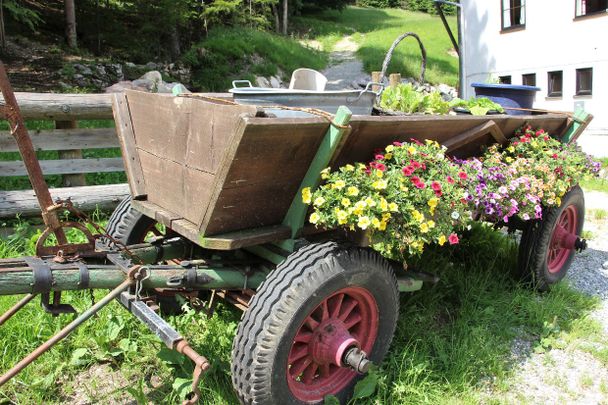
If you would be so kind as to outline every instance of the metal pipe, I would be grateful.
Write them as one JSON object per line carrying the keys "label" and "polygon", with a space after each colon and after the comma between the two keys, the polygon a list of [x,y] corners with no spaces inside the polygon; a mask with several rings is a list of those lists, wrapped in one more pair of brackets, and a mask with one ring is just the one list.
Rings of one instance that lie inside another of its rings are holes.
{"label": "metal pipe", "polygon": [[2,315],[1,317],[0,315],[0,327],[17,312],[30,302],[33,298],[35,298],[37,294],[28,294],[16,304]]}
{"label": "metal pipe", "polygon": [[[464,70],[465,52],[466,53],[464,41],[464,22],[462,4],[444,0],[434,0],[435,5],[451,40],[459,56],[459,77],[458,98],[464,98],[465,77]],[[457,12],[458,42],[456,44],[451,30],[448,25],[441,7],[442,4],[456,6]]]}
{"label": "metal pipe", "polygon": [[73,321],[23,359],[7,372],[0,377],[0,387],[1,387],[39,357],[67,336],[109,303],[118,296],[135,281],[129,277],[97,303],[84,312]]}
{"label": "metal pipe", "polygon": [[459,47],[459,46],[457,42],[448,23],[442,8],[440,4],[445,4],[446,2],[436,0],[434,3],[438,14],[439,15],[446,30],[449,36],[454,48],[458,54],[460,54]]}

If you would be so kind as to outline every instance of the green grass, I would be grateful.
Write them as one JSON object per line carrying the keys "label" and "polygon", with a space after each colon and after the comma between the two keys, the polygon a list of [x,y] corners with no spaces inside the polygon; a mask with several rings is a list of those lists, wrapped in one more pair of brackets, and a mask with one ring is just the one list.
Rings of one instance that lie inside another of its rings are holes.
{"label": "green grass", "polygon": [[[585,190],[595,191],[608,192],[608,179],[605,177],[601,178],[594,178],[581,181],[581,187]],[[596,158],[597,161],[601,162],[603,171],[608,171],[608,158]]]}
{"label": "green grass", "polygon": [[[402,295],[397,331],[387,358],[378,370],[379,380],[375,393],[369,398],[356,402],[369,404],[438,403],[479,403],[487,394],[487,387],[497,392],[508,389],[512,374],[511,345],[515,336],[528,336],[537,350],[545,350],[564,341],[570,344],[589,337],[594,341],[601,338],[601,332],[586,315],[596,306],[597,301],[574,291],[565,284],[560,284],[550,293],[538,294],[512,281],[508,274],[514,265],[517,246],[513,240],[489,229],[479,227],[457,247],[431,249],[412,265],[422,270],[436,272],[442,278],[438,285],[426,287],[418,293]],[[71,381],[92,365],[107,364],[131,382],[131,389],[119,389],[110,395],[93,398],[98,402],[111,402],[121,398],[145,398],[154,403],[175,403],[186,385],[190,365],[163,349],[155,337],[117,305],[113,304],[90,321],[0,391],[0,398],[19,403],[58,403],[69,399],[68,394],[76,389]],[[186,335],[195,348],[210,359],[214,366],[204,380],[204,404],[236,404],[229,377],[230,346],[240,314],[237,310],[222,306],[212,318],[190,311],[182,316],[170,318],[170,322]],[[31,304],[0,330],[0,346],[3,350],[0,366],[4,371],[70,319],[65,317],[53,318],[42,313],[37,305]],[[20,237],[0,241],[0,256],[9,257],[32,253],[27,230],[22,228]],[[65,293],[65,298],[80,310],[91,304],[86,292]],[[606,358],[606,351],[590,345],[588,352],[601,359]],[[0,310],[5,310],[17,297],[1,297]],[[161,385],[153,389],[150,380],[161,380]]]}
{"label": "green grass", "polygon": [[196,45],[185,55],[184,60],[193,67],[193,83],[196,88],[212,91],[225,91],[232,87],[231,81],[235,79],[248,79],[253,81],[256,75],[267,76],[276,75],[280,68],[288,78],[292,71],[300,67],[306,67],[314,69],[321,69],[327,64],[327,55],[303,46],[297,41],[289,37],[285,37],[266,32],[244,28],[218,28],[211,31],[206,39]]}
{"label": "green grass", "polygon": [[[426,81],[433,83],[445,83],[455,86],[458,81],[458,59],[448,54],[452,45],[439,17],[423,13],[411,12],[399,9],[380,9],[348,7],[340,13],[335,11],[304,17],[298,17],[294,19],[298,31],[304,38],[319,40],[325,51],[330,51],[339,40],[348,35],[352,35],[352,39],[360,45],[357,55],[363,62],[366,72],[380,71],[386,54],[393,41],[400,35],[406,32],[413,32],[419,35],[427,51],[427,68]],[[387,73],[401,73],[403,77],[419,77],[421,58],[418,43],[412,38],[406,38],[396,49]],[[453,32],[457,32],[455,17],[447,16],[448,20]]]}

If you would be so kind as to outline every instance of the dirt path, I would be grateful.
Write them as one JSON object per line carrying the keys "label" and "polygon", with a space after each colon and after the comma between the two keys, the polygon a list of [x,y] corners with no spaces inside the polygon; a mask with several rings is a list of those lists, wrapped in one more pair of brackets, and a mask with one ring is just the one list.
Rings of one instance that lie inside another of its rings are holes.
{"label": "dirt path", "polygon": [[608,194],[599,192],[586,192],[586,218],[585,229],[593,234],[593,238],[588,241],[589,248],[575,257],[568,274],[567,279],[572,287],[586,294],[598,297],[601,302],[600,306],[590,314],[591,318],[597,321],[601,329],[595,336],[590,331],[573,331],[576,338],[557,339],[552,348],[545,351],[535,352],[532,346],[537,337],[522,337],[514,342],[513,353],[516,363],[516,371],[512,382],[506,392],[498,395],[500,402],[509,403],[554,404],[560,403],[577,404],[608,404],[608,369],[606,365],[608,350],[608,219],[596,215],[598,209],[605,209],[608,202]]}
{"label": "dirt path", "polygon": [[326,86],[326,90],[337,90],[355,88],[359,86],[353,86],[353,82],[363,80],[370,77],[363,71],[363,64],[356,56],[356,52],[358,48],[358,44],[354,42],[351,36],[346,36],[335,45],[333,50],[330,55],[330,66],[322,73],[328,78],[328,82]]}

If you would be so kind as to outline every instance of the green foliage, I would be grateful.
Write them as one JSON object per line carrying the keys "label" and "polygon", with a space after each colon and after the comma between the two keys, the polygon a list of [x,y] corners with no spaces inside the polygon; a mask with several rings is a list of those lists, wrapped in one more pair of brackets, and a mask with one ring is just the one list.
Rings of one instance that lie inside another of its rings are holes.
{"label": "green foliage", "polygon": [[491,111],[496,111],[500,113],[504,113],[504,109],[501,105],[496,103],[485,97],[472,97],[468,100],[464,100],[459,98],[456,98],[450,102],[450,107],[453,108],[457,107],[461,107],[469,111],[473,115],[485,115]]}
{"label": "green foliage", "polygon": [[40,13],[23,4],[25,2],[13,0],[3,0],[3,7],[7,12],[8,16],[15,21],[28,27],[31,31],[35,31],[36,29],[43,21],[40,15]]}
{"label": "green foliage", "polygon": [[364,7],[385,8],[394,7],[398,7],[402,4],[400,0],[357,0],[356,4],[359,6]]}
{"label": "green foliage", "polygon": [[447,114],[450,108],[450,104],[442,99],[441,95],[438,91],[433,91],[429,93],[425,93],[416,89],[409,83],[386,88],[382,94],[381,99],[380,106],[385,109],[395,111],[399,111],[407,113],[440,114]]}

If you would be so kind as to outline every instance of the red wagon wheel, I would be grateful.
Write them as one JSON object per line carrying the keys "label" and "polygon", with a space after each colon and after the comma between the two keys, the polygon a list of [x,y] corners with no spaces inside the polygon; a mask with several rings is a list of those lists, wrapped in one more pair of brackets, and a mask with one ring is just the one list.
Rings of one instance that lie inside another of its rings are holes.
{"label": "red wagon wheel", "polygon": [[233,384],[241,402],[245,404],[321,404],[327,395],[335,395],[343,403],[349,398],[357,381],[372,363],[380,363],[387,351],[393,336],[398,314],[398,293],[395,276],[389,264],[374,252],[364,249],[339,247],[334,241],[321,244],[311,244],[292,254],[269,275],[254,297],[240,324],[233,344],[232,371]]}
{"label": "red wagon wheel", "polygon": [[520,248],[520,266],[524,276],[530,278],[535,288],[544,291],[561,280],[567,273],[576,251],[586,248],[586,242],[580,238],[584,222],[584,195],[582,189],[578,185],[565,194],[560,207],[544,210],[542,219],[538,225],[530,226],[524,231]]}

